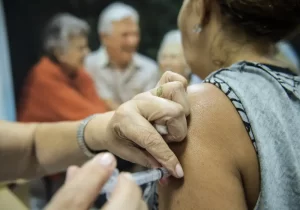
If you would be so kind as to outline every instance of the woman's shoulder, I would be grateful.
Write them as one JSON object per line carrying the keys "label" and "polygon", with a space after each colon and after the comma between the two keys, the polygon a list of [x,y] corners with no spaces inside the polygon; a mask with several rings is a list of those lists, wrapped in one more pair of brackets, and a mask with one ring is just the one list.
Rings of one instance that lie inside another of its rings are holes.
{"label": "woman's shoulder", "polygon": [[[245,209],[247,205],[244,198],[246,197],[251,206],[254,205],[257,199],[259,190],[259,181],[258,165],[256,161],[256,155],[255,151],[243,124],[235,109],[228,98],[217,88],[213,85],[209,84],[192,85],[189,90],[189,99],[191,106],[191,113],[189,125],[189,132],[186,142],[180,145],[174,145],[173,148],[183,165],[185,172],[185,179],[183,183],[173,180],[167,188],[161,189],[162,195],[160,199],[160,205],[162,209],[198,209],[202,208],[206,209]],[[250,193],[244,188],[241,179],[245,175],[245,170],[249,173],[245,176],[248,180],[246,186],[250,180],[253,186]],[[249,193],[255,196],[244,196]],[[166,201],[171,199],[171,203]]]}
{"label": "woman's shoulder", "polygon": [[289,70],[289,69],[272,65],[249,62],[239,62],[227,68],[221,69],[213,73],[206,78],[204,82],[212,84],[218,87],[223,92],[228,96],[228,93],[236,95],[247,107],[247,103],[251,103],[258,106],[268,106],[270,100],[276,100],[278,104],[282,104],[283,101],[290,103],[290,96],[294,95],[294,96],[300,102],[300,77]]}
{"label": "woman's shoulder", "polygon": [[58,82],[67,82],[68,80],[67,76],[63,73],[58,65],[52,61],[47,57],[41,57],[39,61],[33,66],[28,75],[28,77],[31,82],[35,82],[39,84],[42,83],[48,83],[53,81]]}
{"label": "woman's shoulder", "polygon": [[[261,84],[261,81],[264,80],[264,82],[271,84],[278,84],[279,80],[282,78],[293,80],[299,80],[299,76],[292,71],[287,67],[283,67],[272,64],[257,63],[253,62],[245,61],[241,61],[232,65],[228,67],[219,69],[208,76],[205,80],[207,82],[212,78],[221,78],[219,79],[226,78],[230,82],[231,79],[237,83],[244,83],[248,84],[249,83],[253,84],[254,83]],[[258,79],[259,81],[255,81]]]}

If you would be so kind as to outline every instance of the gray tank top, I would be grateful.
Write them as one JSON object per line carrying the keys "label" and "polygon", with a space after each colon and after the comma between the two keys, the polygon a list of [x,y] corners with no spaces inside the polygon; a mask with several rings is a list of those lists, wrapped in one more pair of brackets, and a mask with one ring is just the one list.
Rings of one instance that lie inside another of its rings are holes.
{"label": "gray tank top", "polygon": [[212,83],[225,93],[235,107],[241,118],[258,155],[260,165],[261,187],[260,196],[255,209],[285,210],[286,209],[300,209],[300,77],[293,74],[286,69],[273,66],[246,62],[240,62],[226,69],[220,70],[210,75],[205,81],[207,83]]}
{"label": "gray tank top", "polygon": [[[247,62],[240,62],[226,69],[222,69],[211,74],[204,82],[213,84],[221,90],[229,98],[239,114],[243,122],[256,151],[258,156],[260,165],[261,191],[255,209],[260,210],[300,210],[300,77],[285,69],[273,66]],[[158,210],[158,195],[156,194],[152,199],[150,209],[154,210]]]}

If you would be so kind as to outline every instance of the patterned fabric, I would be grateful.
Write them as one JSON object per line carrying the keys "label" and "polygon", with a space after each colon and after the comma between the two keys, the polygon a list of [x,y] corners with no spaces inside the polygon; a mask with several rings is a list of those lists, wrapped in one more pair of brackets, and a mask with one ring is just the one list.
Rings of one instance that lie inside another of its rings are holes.
{"label": "patterned fabric", "polygon": [[260,167],[261,185],[261,192],[255,209],[299,209],[300,197],[300,131],[299,127],[300,123],[300,77],[288,70],[279,67],[255,63],[245,62],[241,62],[231,66],[230,68],[220,70],[210,75],[205,82],[211,83],[217,86],[221,91],[225,93],[232,102],[244,123],[246,129],[258,154]]}
{"label": "patterned fabric", "polygon": [[241,118],[251,140],[253,144],[256,151],[257,151],[257,148],[255,140],[251,126],[249,119],[243,105],[241,101],[236,94],[232,88],[223,80],[217,77],[217,74],[204,81],[204,83],[209,83],[213,84],[218,87],[221,91],[225,93],[226,95],[230,100],[236,109]]}

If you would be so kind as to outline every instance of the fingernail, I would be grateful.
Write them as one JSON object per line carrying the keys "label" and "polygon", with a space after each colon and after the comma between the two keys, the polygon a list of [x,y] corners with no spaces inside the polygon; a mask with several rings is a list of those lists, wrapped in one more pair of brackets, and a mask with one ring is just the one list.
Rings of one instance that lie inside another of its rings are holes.
{"label": "fingernail", "polygon": [[122,176],[129,180],[134,181],[133,176],[129,173],[122,173]]}
{"label": "fingernail", "polygon": [[101,165],[105,167],[111,166],[113,164],[114,160],[114,156],[110,153],[105,153],[97,157],[96,158],[98,162]]}
{"label": "fingernail", "polygon": [[182,166],[179,164],[177,164],[176,166],[176,170],[175,168],[178,177],[181,178],[185,175],[184,174]]}

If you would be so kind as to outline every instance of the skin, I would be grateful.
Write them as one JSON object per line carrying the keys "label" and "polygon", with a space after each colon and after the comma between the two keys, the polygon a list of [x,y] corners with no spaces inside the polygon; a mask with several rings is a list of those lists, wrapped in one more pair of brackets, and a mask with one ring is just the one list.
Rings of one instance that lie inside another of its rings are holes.
{"label": "skin", "polygon": [[[191,105],[191,115],[187,140],[183,143],[171,147],[182,163],[185,173],[185,180],[169,180],[168,186],[159,189],[159,206],[161,210],[197,209],[253,209],[259,196],[260,188],[260,175],[258,159],[254,148],[239,115],[226,95],[212,84],[203,84],[194,86],[189,93],[189,101]],[[187,61],[193,72],[203,78],[219,68],[227,66],[242,60],[252,61],[282,66],[280,62],[276,61],[268,50],[270,46],[265,43],[250,41],[244,32],[236,30],[234,36],[224,28],[231,28],[231,24],[225,27],[219,7],[216,1],[196,0],[184,0],[178,20],[179,27],[182,33],[184,50]],[[202,32],[198,34],[193,32],[193,27],[200,24],[203,28]]]}
{"label": "skin", "polygon": [[87,37],[84,35],[79,35],[75,36],[69,37],[68,44],[66,48],[64,49],[57,49],[53,52],[55,56],[61,64],[65,67],[64,70],[66,71],[65,73],[71,76],[75,74],[79,69],[83,67],[85,57],[87,56],[90,50],[89,51],[88,41]]}
{"label": "skin", "polygon": [[100,39],[107,50],[111,64],[120,70],[126,69],[132,60],[133,56],[137,49],[140,41],[140,32],[139,25],[131,18],[126,18],[119,21],[112,22],[112,29],[110,33],[100,33]]}

